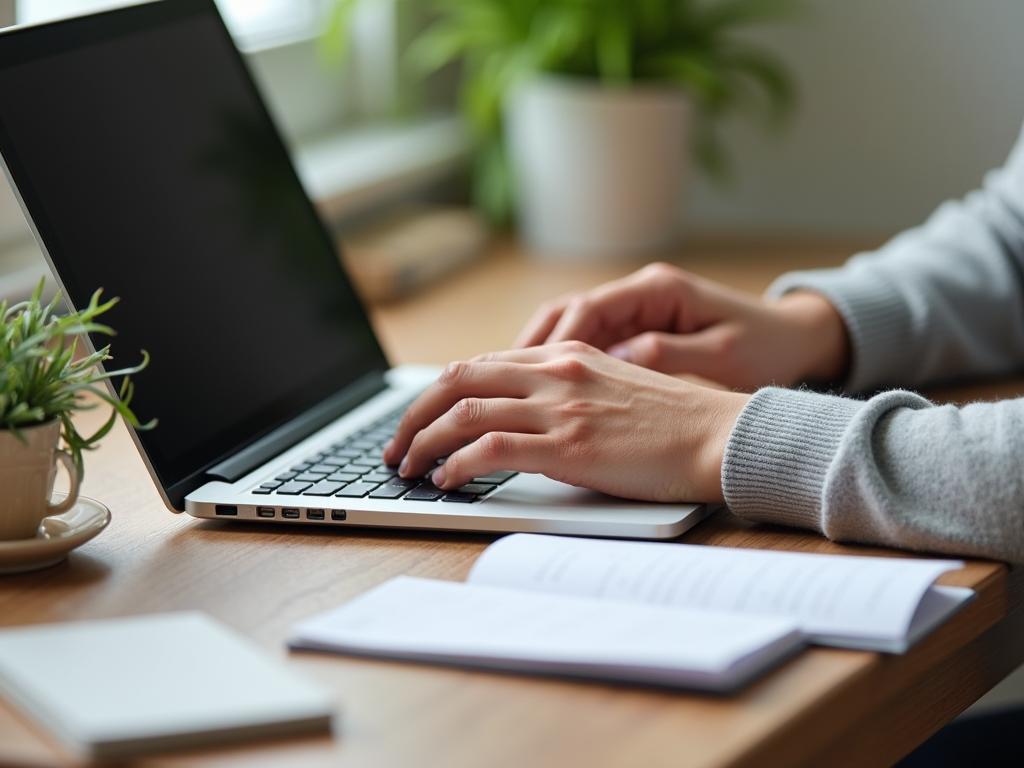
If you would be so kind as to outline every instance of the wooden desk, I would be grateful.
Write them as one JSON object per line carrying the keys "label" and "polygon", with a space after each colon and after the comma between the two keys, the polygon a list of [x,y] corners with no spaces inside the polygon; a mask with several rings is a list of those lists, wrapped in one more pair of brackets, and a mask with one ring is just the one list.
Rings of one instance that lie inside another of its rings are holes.
{"label": "wooden desk", "polygon": [[[337,690],[339,713],[336,736],[271,742],[244,748],[182,753],[139,761],[140,766],[578,766],[878,766],[891,764],[965,708],[1024,659],[1021,575],[1000,564],[976,561],[941,582],[976,588],[980,598],[905,656],[811,648],[735,697],[717,698],[621,686],[569,682],[309,654],[288,654],[283,644],[286,628],[295,620],[337,604],[396,574],[461,579],[492,536],[222,523],[172,515],[163,506],[126,433],[120,426],[88,460],[84,494],[103,500],[114,512],[111,527],[60,565],[34,574],[0,577],[0,625],[10,626],[185,609],[204,609],[300,670]],[[507,344],[539,300],[622,274],[630,265],[587,269],[530,264],[506,245],[466,274],[402,304],[375,310],[375,319],[394,362],[443,362]],[[694,246],[678,260],[695,271],[752,290],[761,290],[775,274],[789,268],[839,263],[853,246],[794,248]],[[838,546],[807,533],[746,523],[723,511],[682,537],[687,542],[807,551],[876,554],[881,550]],[[0,764],[62,766],[67,760],[10,709],[0,705]],[[1004,383],[944,393],[947,398],[999,397],[1024,392],[1023,382]]]}

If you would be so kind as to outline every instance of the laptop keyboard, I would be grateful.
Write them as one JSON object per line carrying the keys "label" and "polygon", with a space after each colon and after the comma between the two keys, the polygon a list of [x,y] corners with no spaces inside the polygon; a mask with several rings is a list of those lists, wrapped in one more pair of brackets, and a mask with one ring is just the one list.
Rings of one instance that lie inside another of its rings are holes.
{"label": "laptop keyboard", "polygon": [[325,497],[399,499],[428,502],[472,503],[515,476],[517,472],[497,471],[483,477],[475,478],[473,482],[453,491],[440,490],[430,482],[430,475],[418,478],[400,478],[396,467],[385,464],[381,458],[383,446],[391,439],[407,406],[403,406],[366,428],[293,466],[287,471],[268,479],[251,492],[258,495],[284,497]]}

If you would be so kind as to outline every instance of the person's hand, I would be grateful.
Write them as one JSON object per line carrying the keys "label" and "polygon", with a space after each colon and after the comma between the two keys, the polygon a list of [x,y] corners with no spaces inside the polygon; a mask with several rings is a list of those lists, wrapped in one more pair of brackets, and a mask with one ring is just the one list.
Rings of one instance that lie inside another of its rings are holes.
{"label": "person's hand", "polygon": [[578,294],[564,296],[540,306],[513,346],[523,348],[573,339],[583,341],[631,363],[667,373],[692,373],[731,387],[750,391],[766,384],[789,386],[805,381],[840,381],[849,367],[849,340],[844,322],[829,300],[813,292],[792,292],[775,301],[768,301],[722,286],[666,264],[652,264],[626,277]]}
{"label": "person's hand", "polygon": [[498,469],[542,474],[557,480],[627,498],[656,501],[722,501],[721,466],[728,435],[748,396],[693,385],[672,377],[623,362],[579,341],[556,344],[484,355],[467,362],[453,363],[407,410],[391,443],[384,450],[384,460],[393,464],[401,460],[400,474],[405,477],[421,477],[435,467],[435,460],[448,455],[447,461],[433,473],[433,482],[450,491]]}

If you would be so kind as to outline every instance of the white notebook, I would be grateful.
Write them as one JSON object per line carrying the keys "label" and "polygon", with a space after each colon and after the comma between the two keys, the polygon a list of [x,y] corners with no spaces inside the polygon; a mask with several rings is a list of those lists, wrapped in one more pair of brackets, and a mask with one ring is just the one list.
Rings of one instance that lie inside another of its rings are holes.
{"label": "white notebook", "polygon": [[508,670],[592,677],[723,691],[734,689],[808,642],[900,653],[973,598],[973,590],[933,585],[938,575],[961,566],[960,561],[854,557],[517,534],[500,539],[481,555],[465,584],[398,577],[340,607],[294,625],[288,643],[293,647]]}
{"label": "white notebook", "polygon": [[268,657],[243,638],[204,614],[192,612],[0,630],[0,693],[56,737],[70,751],[87,760],[124,758],[156,751],[309,732],[328,731],[335,706],[329,691],[300,677],[279,662]]}

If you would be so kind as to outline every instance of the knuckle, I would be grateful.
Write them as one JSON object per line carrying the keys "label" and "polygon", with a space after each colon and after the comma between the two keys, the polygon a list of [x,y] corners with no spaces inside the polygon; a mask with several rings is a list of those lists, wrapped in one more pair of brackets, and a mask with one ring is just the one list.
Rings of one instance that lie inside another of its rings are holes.
{"label": "knuckle", "polygon": [[579,382],[585,379],[587,374],[587,366],[585,362],[577,357],[562,357],[548,364],[548,369],[551,375],[560,380],[571,382]]}
{"label": "knuckle", "polygon": [[736,332],[729,330],[721,333],[717,335],[712,344],[712,352],[715,357],[723,361],[733,361],[738,358],[740,350],[740,338]]}
{"label": "knuckle", "polygon": [[492,432],[484,435],[477,441],[481,458],[487,463],[496,462],[500,462],[506,458],[510,452],[510,446],[508,436],[502,433]]}
{"label": "knuckle", "polygon": [[572,313],[586,315],[594,308],[594,302],[592,298],[589,294],[580,294],[575,296],[569,301],[568,310]]}
{"label": "knuckle", "polygon": [[406,454],[410,461],[415,461],[421,454],[423,450],[423,442],[424,444],[423,432],[418,432],[411,440]]}
{"label": "knuckle", "polygon": [[448,364],[443,371],[438,380],[438,384],[443,387],[451,389],[456,387],[466,380],[468,375],[469,363],[461,361],[457,361]]}
{"label": "knuckle", "polygon": [[580,340],[568,340],[560,343],[560,351],[565,354],[579,358],[590,353],[595,349],[590,345]]}
{"label": "knuckle", "polygon": [[456,451],[447,457],[444,463],[446,475],[449,478],[460,476],[463,458],[460,451]]}
{"label": "knuckle", "polygon": [[647,367],[655,367],[665,361],[667,349],[667,343],[662,335],[651,333],[646,333],[637,338],[633,346],[634,356],[637,362]]}
{"label": "knuckle", "polygon": [[677,267],[664,262],[655,262],[644,267],[643,271],[644,277],[658,283],[677,280],[685,276],[685,273]]}
{"label": "knuckle", "polygon": [[660,288],[669,290],[674,293],[686,292],[693,288],[694,282],[693,276],[678,267],[664,263],[656,263],[649,266],[650,272],[648,276],[652,284]]}
{"label": "knuckle", "polygon": [[483,419],[485,407],[482,400],[475,398],[464,398],[456,403],[451,410],[450,414],[452,419],[457,426],[467,427],[477,424]]}

